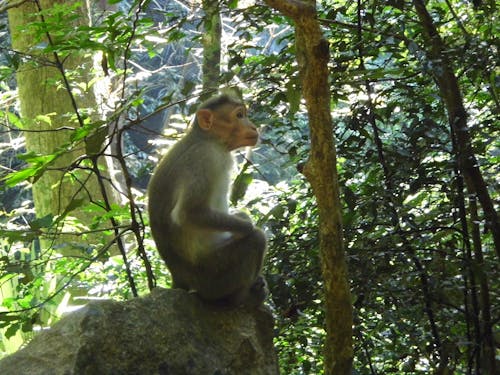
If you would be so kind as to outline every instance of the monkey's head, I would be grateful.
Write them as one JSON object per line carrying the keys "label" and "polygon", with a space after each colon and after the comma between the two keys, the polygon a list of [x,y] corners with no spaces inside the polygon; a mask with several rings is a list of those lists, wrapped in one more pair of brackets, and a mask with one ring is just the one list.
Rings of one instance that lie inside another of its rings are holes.
{"label": "monkey's head", "polygon": [[243,103],[228,95],[220,95],[202,104],[196,113],[196,118],[194,126],[198,126],[201,130],[217,139],[225,145],[230,151],[242,147],[253,146],[257,143],[259,135],[256,127],[250,120],[247,115],[247,108]]}

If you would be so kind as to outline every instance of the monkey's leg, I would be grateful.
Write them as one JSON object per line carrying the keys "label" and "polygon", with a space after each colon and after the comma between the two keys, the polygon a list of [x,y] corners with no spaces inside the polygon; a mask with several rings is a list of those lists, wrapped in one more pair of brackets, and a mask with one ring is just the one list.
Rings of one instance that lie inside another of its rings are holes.
{"label": "monkey's leg", "polygon": [[224,302],[229,305],[238,306],[243,305],[250,308],[259,307],[264,301],[267,297],[269,293],[267,286],[267,282],[262,275],[259,275],[252,285],[248,288],[246,287],[241,289],[229,297],[225,298]]}
{"label": "monkey's leg", "polygon": [[250,289],[260,275],[261,270],[266,248],[266,239],[264,233],[259,229],[255,229],[252,233],[240,239],[227,243],[220,247],[213,250],[197,268],[198,280],[196,288],[200,296],[204,299],[212,301],[230,298],[239,293]]}
{"label": "monkey's leg", "polygon": [[193,281],[193,275],[194,271],[192,265],[180,256],[171,248],[167,248],[163,247],[160,253],[167,266],[171,275],[172,281],[172,288],[177,289],[177,288],[187,290],[189,291],[192,287]]}

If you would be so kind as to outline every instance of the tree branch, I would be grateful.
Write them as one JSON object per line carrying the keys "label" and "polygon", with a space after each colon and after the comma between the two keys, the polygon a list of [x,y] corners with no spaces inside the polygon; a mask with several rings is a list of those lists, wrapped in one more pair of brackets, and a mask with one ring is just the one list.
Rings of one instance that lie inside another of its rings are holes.
{"label": "tree branch", "polygon": [[6,11],[6,10],[18,7],[27,2],[33,0],[21,0],[13,3],[8,0],[7,0],[0,2],[0,13]]}
{"label": "tree branch", "polygon": [[296,21],[300,18],[304,17],[305,18],[316,17],[316,11],[315,7],[313,3],[297,0],[284,1],[282,0],[266,0],[266,3],[275,9],[281,12],[286,16],[290,17]]}

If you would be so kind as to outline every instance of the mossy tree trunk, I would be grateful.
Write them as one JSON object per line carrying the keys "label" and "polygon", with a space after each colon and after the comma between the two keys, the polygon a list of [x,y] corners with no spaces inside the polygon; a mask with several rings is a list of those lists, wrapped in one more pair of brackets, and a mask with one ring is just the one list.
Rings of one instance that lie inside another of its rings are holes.
{"label": "mossy tree trunk", "polygon": [[351,298],[344,247],[338,179],[336,167],[336,155],[331,114],[330,89],[328,82],[329,47],[321,32],[314,1],[299,1],[265,0],[268,4],[294,20],[297,56],[302,84],[302,89],[308,111],[311,143],[310,155],[303,172],[311,184],[317,201],[319,212],[319,228],[322,275],[324,283],[326,327],[327,335],[324,350],[324,366],[326,375],[350,375],[352,371],[353,352],[352,335],[352,327],[353,323]]}
{"label": "mossy tree trunk", "polygon": [[[38,47],[57,43],[58,36],[51,36],[50,25],[48,31],[38,43],[33,28],[27,27],[34,22],[43,22],[51,17],[48,13],[41,17],[37,12],[50,10],[56,4],[68,5],[77,3],[60,0],[42,0],[36,2],[28,1],[8,10],[9,23],[13,49],[20,54],[23,58],[16,75],[18,87],[21,115],[26,127],[25,135],[27,151],[42,155],[49,155],[59,148],[70,144],[70,137],[76,129],[82,126],[81,120],[86,117],[95,118],[96,101],[91,87],[84,87],[90,80],[91,59],[78,56],[74,50],[69,55],[56,57],[56,54],[40,54]],[[32,186],[36,213],[39,218],[48,215],[60,215],[68,206],[102,199],[101,190],[95,177],[89,170],[90,163],[85,158],[89,152],[89,143],[84,142],[70,147]],[[76,10],[79,16],[74,26],[88,24],[87,10],[82,6]],[[84,223],[89,223],[90,216],[76,209],[72,214]],[[99,151],[99,145],[94,145],[94,151]],[[71,83],[65,80],[71,75]]]}
{"label": "mossy tree trunk", "polygon": [[204,13],[204,33],[202,38],[203,48],[202,78],[203,90],[202,100],[206,99],[214,94],[210,91],[219,89],[221,52],[221,36],[222,30],[220,12],[220,2],[216,0],[202,0],[202,5]]}

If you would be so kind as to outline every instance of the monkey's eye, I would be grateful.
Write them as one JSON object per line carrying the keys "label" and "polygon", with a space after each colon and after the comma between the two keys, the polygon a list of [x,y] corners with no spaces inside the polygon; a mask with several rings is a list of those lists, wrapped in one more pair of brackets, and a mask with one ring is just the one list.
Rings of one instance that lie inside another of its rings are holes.
{"label": "monkey's eye", "polygon": [[239,111],[238,113],[237,111],[236,117],[240,119],[245,117],[245,113],[243,111]]}

